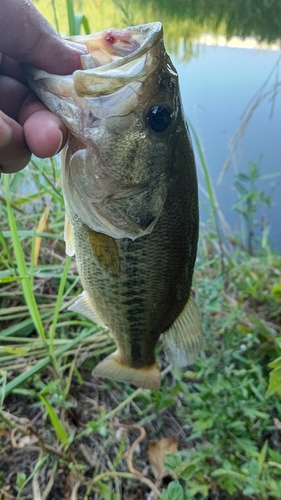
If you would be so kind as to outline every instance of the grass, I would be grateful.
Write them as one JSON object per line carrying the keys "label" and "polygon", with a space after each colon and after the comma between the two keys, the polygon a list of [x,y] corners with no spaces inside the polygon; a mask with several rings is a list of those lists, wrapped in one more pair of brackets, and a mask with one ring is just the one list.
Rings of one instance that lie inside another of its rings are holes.
{"label": "grass", "polygon": [[[65,257],[63,239],[64,209],[60,186],[58,159],[32,161],[25,171],[3,179],[0,195],[1,245],[0,266],[0,499],[16,498],[90,500],[128,500],[142,498],[174,500],[281,500],[281,328],[281,256],[271,251],[267,229],[254,241],[255,216],[260,204],[269,201],[255,188],[259,173],[258,165],[249,163],[249,175],[237,178],[238,201],[234,209],[244,216],[248,233],[248,247],[235,234],[225,239],[221,226],[220,213],[202,146],[193,129],[196,146],[204,173],[211,209],[211,221],[202,226],[194,282],[196,301],[201,312],[205,339],[204,351],[189,370],[169,367],[159,345],[158,355],[162,366],[162,388],[158,391],[138,389],[111,381],[94,380],[90,374],[99,359],[115,347],[108,333],[67,309],[81,290],[74,260]],[[80,31],[84,17],[76,17],[69,1],[69,33]],[[160,451],[164,440],[168,438],[170,444],[166,455]],[[133,16],[133,10],[121,10],[124,16]],[[156,454],[152,458],[151,441],[155,444]]]}

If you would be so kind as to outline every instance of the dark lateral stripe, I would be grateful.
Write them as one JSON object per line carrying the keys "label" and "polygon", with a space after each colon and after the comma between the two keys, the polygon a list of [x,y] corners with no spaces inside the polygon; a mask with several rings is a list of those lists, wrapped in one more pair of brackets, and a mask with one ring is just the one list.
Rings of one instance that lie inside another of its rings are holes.
{"label": "dark lateral stripe", "polygon": [[140,297],[132,297],[124,301],[123,302],[124,305],[129,305],[127,306],[134,305],[139,305],[140,303]]}
{"label": "dark lateral stripe", "polygon": [[138,366],[142,366],[143,362],[141,352],[141,347],[140,343],[135,340],[131,343],[131,355],[132,365]]}

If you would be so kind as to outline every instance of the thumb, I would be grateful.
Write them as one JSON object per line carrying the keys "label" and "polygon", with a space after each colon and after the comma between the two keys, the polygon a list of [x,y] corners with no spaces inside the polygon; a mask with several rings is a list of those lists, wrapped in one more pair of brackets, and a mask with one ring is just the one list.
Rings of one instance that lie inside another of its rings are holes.
{"label": "thumb", "polygon": [[30,0],[1,0],[0,19],[0,52],[20,62],[28,63],[33,65],[48,72],[59,74],[68,74],[81,67],[80,55],[88,52],[84,45],[71,42],[70,45],[60,37],[49,23],[39,12],[35,7]]}

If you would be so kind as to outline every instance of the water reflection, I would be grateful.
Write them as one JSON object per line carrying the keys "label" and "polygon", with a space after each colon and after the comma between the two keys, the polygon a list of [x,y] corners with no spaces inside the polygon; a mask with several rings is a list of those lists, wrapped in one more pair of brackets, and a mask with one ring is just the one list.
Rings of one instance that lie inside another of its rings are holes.
{"label": "water reflection", "polygon": [[[204,32],[216,33],[224,35],[228,38],[235,36],[243,38],[251,36],[261,41],[273,42],[280,40],[281,26],[281,4],[279,0],[260,0],[257,4],[257,0],[235,0],[235,2],[222,2],[220,0],[103,0],[73,0],[75,13],[81,12],[87,16],[92,31],[97,31],[112,26],[117,28],[134,24],[139,24],[158,20],[163,23],[166,37],[173,45],[176,51],[181,40],[188,42],[199,36]],[[54,0],[34,0],[35,4],[47,19],[55,26],[55,12],[57,17],[59,31],[63,34],[68,34],[67,11],[67,2],[61,2]]]}

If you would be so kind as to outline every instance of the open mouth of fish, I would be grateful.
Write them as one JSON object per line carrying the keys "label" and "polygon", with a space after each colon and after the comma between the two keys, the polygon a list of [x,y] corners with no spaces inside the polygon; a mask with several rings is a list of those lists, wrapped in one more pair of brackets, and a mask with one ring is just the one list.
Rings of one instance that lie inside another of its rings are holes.
{"label": "open mouth of fish", "polygon": [[[29,66],[24,67],[26,76],[31,86],[43,102],[64,121],[75,140],[69,142],[62,173],[62,181],[65,197],[73,211],[92,229],[109,235],[116,238],[128,237],[134,239],[152,231],[161,214],[167,195],[165,172],[153,172],[152,177],[146,172],[135,179],[129,176],[129,181],[124,173],[120,174],[116,169],[112,169],[109,161],[101,161],[100,144],[107,139],[104,130],[113,130],[113,137],[118,126],[118,121],[132,113],[132,103],[137,102],[137,97],[143,85],[159,66],[159,61],[165,52],[162,40],[162,24],[157,22],[119,30],[111,29],[87,36],[75,36],[70,39],[87,46],[89,53],[80,57],[83,69],[75,71],[71,76],[52,75]],[[114,137],[111,145],[114,150]]]}
{"label": "open mouth of fish", "polygon": [[[113,29],[94,34],[88,38],[81,36],[72,37],[76,42],[80,41],[86,45],[90,54],[80,56],[84,71],[77,71],[73,73],[74,87],[78,96],[95,97],[104,96],[117,91],[132,82],[136,82],[136,76],[140,82],[142,78],[147,78],[154,69],[151,59],[154,55],[150,51],[161,38],[162,34],[162,27],[161,23],[157,22],[135,27],[130,27],[123,30],[117,30]],[[91,75],[95,75],[94,80]]]}

